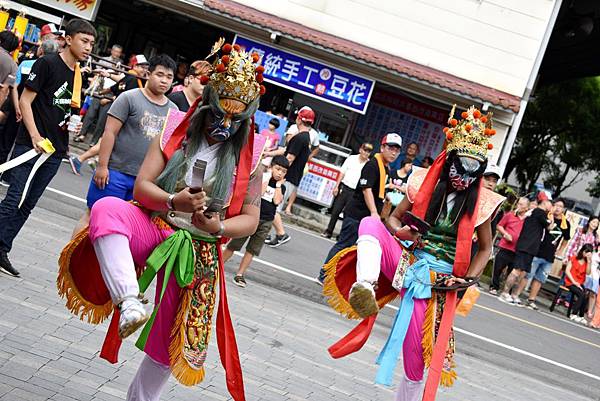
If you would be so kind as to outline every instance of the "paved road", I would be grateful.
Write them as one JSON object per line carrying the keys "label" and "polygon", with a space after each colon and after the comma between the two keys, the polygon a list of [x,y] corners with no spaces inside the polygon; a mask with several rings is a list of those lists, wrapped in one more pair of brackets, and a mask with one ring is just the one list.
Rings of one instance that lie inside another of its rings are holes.
{"label": "paved road", "polygon": [[[330,400],[334,399],[373,400],[392,399],[392,390],[371,384],[375,369],[372,363],[384,341],[386,332],[395,311],[388,307],[379,318],[375,333],[365,349],[350,358],[334,361],[327,356],[325,348],[352,327],[351,323],[339,318],[321,303],[320,288],[310,279],[316,276],[320,263],[332,243],[304,231],[289,226],[293,241],[277,249],[266,249],[249,271],[249,286],[244,290],[231,286],[231,303],[240,344],[249,400]],[[11,257],[24,274],[20,281],[6,277],[0,279],[0,360],[0,400],[104,400],[123,399],[125,389],[141,356],[130,342],[124,347],[121,364],[112,366],[96,358],[104,327],[93,327],[77,321],[65,311],[55,291],[56,258],[82,208],[80,201],[55,192],[47,192],[17,241]],[[469,318],[457,318],[459,380],[453,389],[441,392],[440,399],[457,400],[598,400],[600,333],[564,320],[559,313],[538,312],[507,306],[484,294]],[[172,384],[164,399],[190,399],[192,394],[210,399],[227,399],[222,373],[213,347],[209,373],[200,393]],[[90,176],[76,177],[69,173],[65,165],[50,187],[80,197],[84,196]],[[230,272],[234,269],[238,259],[233,259],[227,267]]]}

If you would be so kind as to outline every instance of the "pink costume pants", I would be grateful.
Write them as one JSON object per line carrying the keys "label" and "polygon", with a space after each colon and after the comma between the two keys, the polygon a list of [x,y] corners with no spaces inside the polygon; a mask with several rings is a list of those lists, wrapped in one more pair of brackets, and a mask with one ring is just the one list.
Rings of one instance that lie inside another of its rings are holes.
{"label": "pink costume pants", "polygon": [[[140,208],[130,203],[114,197],[106,197],[96,202],[91,211],[89,235],[94,246],[105,282],[115,303],[127,297],[137,296],[139,292],[135,270],[135,266],[144,266],[149,255],[163,240],[174,232],[170,229],[161,229],[151,221],[150,216]],[[160,391],[166,382],[170,373],[169,364],[169,356],[170,332],[180,300],[180,290],[174,277],[171,277],[146,345],[145,351],[147,355],[141,365],[129,389],[128,401],[157,401],[160,396]],[[162,283],[164,274],[161,270],[157,276],[157,282]],[[160,294],[157,291],[155,304]]]}
{"label": "pink costume pants", "polygon": [[[367,217],[361,221],[359,228],[359,237],[357,243],[357,281],[366,281],[373,282],[377,280],[381,271],[391,281],[393,279],[402,250],[399,244],[392,236],[379,218]],[[400,401],[416,399],[415,393],[419,393],[421,386],[414,382],[422,381],[424,373],[424,367],[422,341],[422,330],[428,299],[414,299],[414,309],[402,349],[404,370],[407,380],[401,381],[396,399]]]}

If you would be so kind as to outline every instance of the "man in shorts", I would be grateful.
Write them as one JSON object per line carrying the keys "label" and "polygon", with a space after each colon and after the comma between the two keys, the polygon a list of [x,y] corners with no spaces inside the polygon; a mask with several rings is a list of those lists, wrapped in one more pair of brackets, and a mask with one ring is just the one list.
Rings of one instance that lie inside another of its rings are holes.
{"label": "man in shorts", "polygon": [[512,295],[510,293],[514,285],[520,282],[531,271],[533,259],[539,252],[546,230],[554,221],[554,215],[549,213],[552,207],[552,202],[544,192],[538,193],[538,206],[532,210],[531,215],[525,219],[522,230],[517,243],[514,264],[514,268],[507,278],[503,291],[499,296],[500,301],[518,306],[523,306],[519,298],[518,292]]}
{"label": "man in shorts", "polygon": [[565,209],[564,200],[559,198],[554,201],[552,209],[553,223],[545,229],[544,238],[541,243],[539,251],[532,261],[531,270],[526,277],[522,278],[513,294],[517,298],[525,288],[529,279],[532,279],[529,295],[525,306],[533,310],[539,309],[535,303],[538,292],[546,280],[554,262],[557,247],[563,238],[567,242],[570,238],[570,225],[564,213]]}
{"label": "man in shorts", "polygon": [[233,278],[234,283],[242,288],[246,286],[244,274],[254,257],[259,255],[265,241],[271,229],[276,212],[277,206],[283,202],[284,196],[286,191],[285,178],[289,165],[288,159],[284,155],[279,155],[272,158],[270,171],[266,172],[263,177],[263,182],[259,223],[256,231],[252,236],[239,238],[231,240],[223,252],[223,258],[224,262],[228,261],[235,251],[239,251],[248,239],[244,255],[241,260],[237,274]]}

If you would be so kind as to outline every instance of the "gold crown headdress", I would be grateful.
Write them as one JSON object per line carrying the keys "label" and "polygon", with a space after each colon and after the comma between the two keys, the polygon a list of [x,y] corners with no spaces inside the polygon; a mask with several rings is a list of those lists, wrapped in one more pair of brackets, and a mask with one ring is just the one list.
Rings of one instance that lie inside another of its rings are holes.
{"label": "gold crown headdress", "polygon": [[446,136],[447,144],[446,148],[448,152],[456,150],[458,156],[468,156],[476,159],[482,162],[487,159],[487,152],[493,148],[489,138],[497,133],[492,127],[492,114],[483,115],[475,106],[471,106],[467,111],[461,113],[462,118],[460,121],[454,118],[454,114],[456,106],[454,104],[448,121],[449,127],[444,127],[444,132]]}
{"label": "gold crown headdress", "polygon": [[213,46],[211,52],[205,59],[208,59],[220,51],[222,55],[214,61],[212,71],[207,75],[200,76],[202,85],[210,85],[216,92],[221,99],[232,99],[237,100],[247,105],[253,101],[261,95],[265,93],[265,87],[262,85],[263,79],[264,66],[256,65],[261,57],[256,53],[250,54],[243,50],[236,44],[232,45],[228,43],[224,43],[224,39],[220,38]]}

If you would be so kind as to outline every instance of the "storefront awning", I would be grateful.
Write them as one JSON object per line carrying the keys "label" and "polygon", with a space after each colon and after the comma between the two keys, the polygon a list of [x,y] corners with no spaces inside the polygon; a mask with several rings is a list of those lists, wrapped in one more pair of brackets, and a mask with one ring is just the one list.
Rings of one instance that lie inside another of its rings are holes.
{"label": "storefront awning", "polygon": [[331,35],[255,9],[230,0],[205,0],[202,7],[205,11],[228,16],[232,18],[285,36],[289,36],[303,42],[307,42],[331,52],[343,55],[347,58],[359,61],[366,64],[386,69],[391,72],[453,92],[457,92],[468,97],[492,104],[518,113],[520,106],[520,98],[492,88],[448,74],[438,70],[412,62],[403,58],[391,55],[369,47]]}

